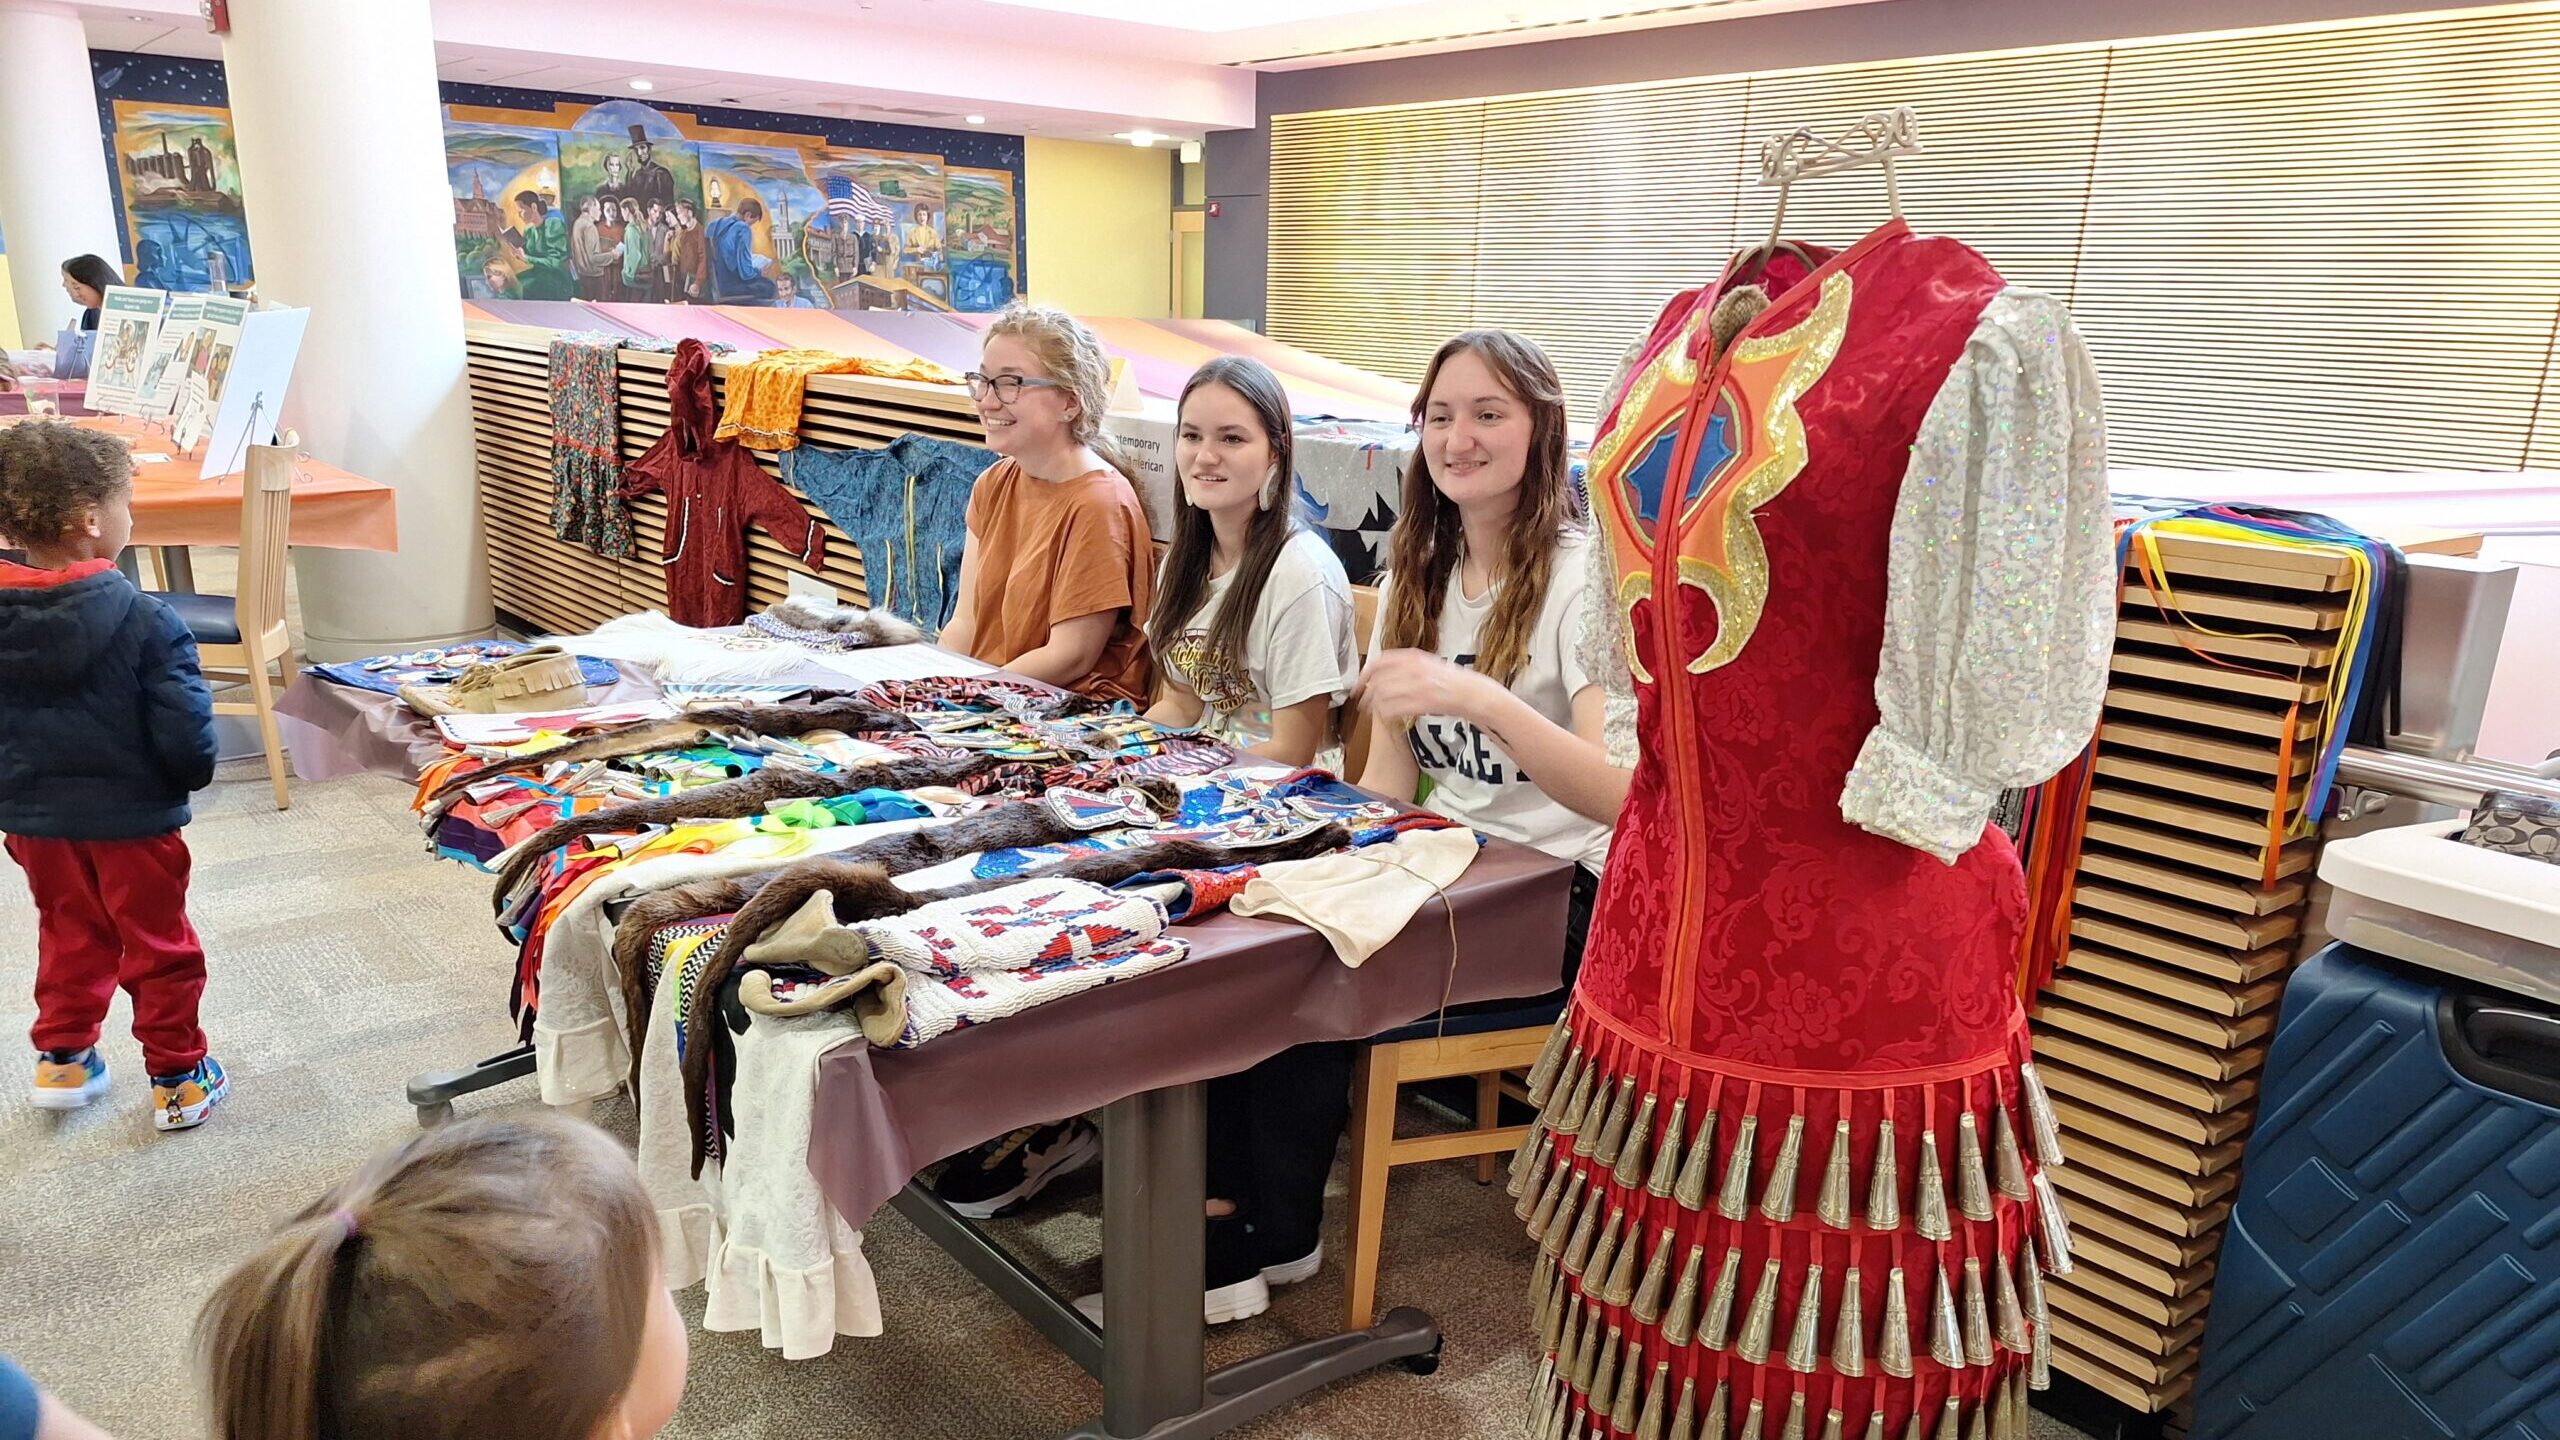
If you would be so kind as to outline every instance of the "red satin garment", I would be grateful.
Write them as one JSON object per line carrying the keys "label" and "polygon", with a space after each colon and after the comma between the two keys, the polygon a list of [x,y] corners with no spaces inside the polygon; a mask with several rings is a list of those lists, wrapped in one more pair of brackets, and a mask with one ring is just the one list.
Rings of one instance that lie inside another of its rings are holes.
{"label": "red satin garment", "polygon": [[[1898,220],[1843,251],[1779,256],[1759,280],[1775,302],[1709,362],[1706,318],[1723,286],[1682,296],[1665,313],[1592,455],[1590,489],[1613,559],[1637,692],[1641,756],[1609,855],[1573,1005],[1532,1082],[1543,1116],[1514,1167],[1515,1194],[1542,1252],[1534,1303],[1546,1356],[1531,1418],[1531,1436],[1822,1435],[2022,1436],[2026,1390],[2047,1349],[2039,1269],[2068,1266],[2058,1204],[2040,1167],[2059,1159],[2028,1057],[2013,971],[2027,901],[2017,858],[1996,828],[1952,866],[1841,818],[1842,785],[1879,713],[1874,696],[1894,513],[1920,423],[2003,281],[1977,253],[1952,240],[1914,238]],[[1698,1429],[1663,1428],[1685,1409]]]}

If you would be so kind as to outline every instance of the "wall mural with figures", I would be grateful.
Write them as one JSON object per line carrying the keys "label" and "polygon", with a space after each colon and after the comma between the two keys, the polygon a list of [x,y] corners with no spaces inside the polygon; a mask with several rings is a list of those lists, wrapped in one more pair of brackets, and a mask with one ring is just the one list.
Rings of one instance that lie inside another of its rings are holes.
{"label": "wall mural with figures", "polygon": [[[995,310],[1023,289],[1021,137],[719,108],[663,109],[640,102],[449,82],[441,87],[458,285],[464,297],[817,307],[839,309]],[[102,121],[126,219],[126,263],[137,284],[187,291],[243,286],[252,279],[222,69],[218,62],[93,51]]]}
{"label": "wall mural with figures", "polygon": [[941,155],[831,145],[818,137],[704,125],[692,114],[620,99],[591,104],[561,101],[551,114],[458,104],[446,106],[448,173],[454,193],[458,275],[465,297],[743,305],[843,309],[995,309],[1017,290],[1015,173],[972,168],[973,215],[980,216],[964,294],[956,291],[946,230],[950,169]]}

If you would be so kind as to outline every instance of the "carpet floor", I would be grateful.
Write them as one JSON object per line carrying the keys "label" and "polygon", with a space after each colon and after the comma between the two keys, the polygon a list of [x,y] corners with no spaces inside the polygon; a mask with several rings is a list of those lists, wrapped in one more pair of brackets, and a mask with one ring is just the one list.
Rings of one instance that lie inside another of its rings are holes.
{"label": "carpet floor", "polygon": [[[0,1073],[0,1153],[8,1157],[0,1211],[0,1349],[121,1440],[177,1440],[202,1434],[188,1344],[193,1316],[214,1283],[276,1222],[415,1127],[400,1087],[407,1076],[502,1050],[513,1038],[505,1004],[511,956],[489,923],[485,879],[423,853],[404,784],[371,777],[296,786],[291,811],[275,811],[259,764],[231,763],[197,805],[191,911],[211,956],[203,1021],[236,1086],[230,1102],[199,1131],[161,1136],[149,1124],[146,1077],[120,996],[103,1044],[116,1075],[114,1094],[89,1110],[58,1116],[27,1105],[24,1042]],[[1099,1388],[897,1215],[882,1214],[866,1232],[890,1330],[883,1339],[842,1341],[827,1358],[786,1363],[749,1335],[693,1333],[688,1393],[670,1438],[899,1436],[907,1440],[1005,1440],[1057,1434],[1098,1411]],[[1451,1163],[1400,1170],[1390,1204],[1382,1304],[1419,1304],[1445,1328],[1444,1363],[1429,1379],[1390,1368],[1353,1379],[1236,1433],[1243,1440],[1289,1437],[1483,1437],[1516,1435],[1532,1367],[1524,1332],[1529,1251],[1499,1186],[1478,1187],[1470,1165]],[[1099,1288],[1098,1179],[1091,1171],[1053,1188],[1036,1218],[998,1228],[1069,1293]],[[1342,1301],[1340,1264],[1279,1294],[1270,1313],[1211,1333],[1213,1366],[1337,1327]],[[34,918],[16,869],[0,866],[0,1036],[22,1037],[32,1017]],[[528,1080],[460,1102],[461,1112],[536,1103]],[[631,1140],[637,1123],[628,1105],[604,1104],[596,1120]],[[2039,1415],[2038,1440],[2079,1434]],[[681,1298],[690,1322],[700,1317],[699,1290]]]}

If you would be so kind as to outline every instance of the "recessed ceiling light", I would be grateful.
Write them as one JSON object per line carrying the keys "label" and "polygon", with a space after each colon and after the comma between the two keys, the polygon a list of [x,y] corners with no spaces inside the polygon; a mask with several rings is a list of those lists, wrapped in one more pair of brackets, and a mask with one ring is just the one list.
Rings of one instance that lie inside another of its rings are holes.
{"label": "recessed ceiling light", "polygon": [[644,78],[634,77],[627,82],[630,89],[637,92],[649,92],[655,90],[654,82]]}
{"label": "recessed ceiling light", "polygon": [[964,117],[967,124],[973,126],[981,126],[986,124],[986,116],[978,114],[972,114]]}
{"label": "recessed ceiling light", "polygon": [[1131,131],[1123,132],[1115,132],[1113,138],[1125,140],[1134,146],[1145,148],[1151,147],[1154,142],[1161,137],[1150,130],[1140,128]]}

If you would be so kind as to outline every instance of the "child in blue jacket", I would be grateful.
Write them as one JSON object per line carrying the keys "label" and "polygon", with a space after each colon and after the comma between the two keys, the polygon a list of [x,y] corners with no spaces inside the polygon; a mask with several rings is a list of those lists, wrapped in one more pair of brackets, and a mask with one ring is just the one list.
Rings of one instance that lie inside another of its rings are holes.
{"label": "child in blue jacket", "polygon": [[167,1131],[198,1126],[225,1096],[228,1084],[197,1022],[207,964],[187,915],[189,795],[210,783],[217,755],[209,695],[190,630],[160,601],[136,589],[112,564],[131,534],[131,460],[121,441],[70,424],[36,422],[0,429],[0,533],[25,553],[24,565],[0,560],[0,836],[29,883],[39,918],[33,1104],[52,1110],[80,1109],[107,1091],[110,1075],[95,1043],[118,985],[131,996],[134,1029],[153,1079],[156,1126]]}

